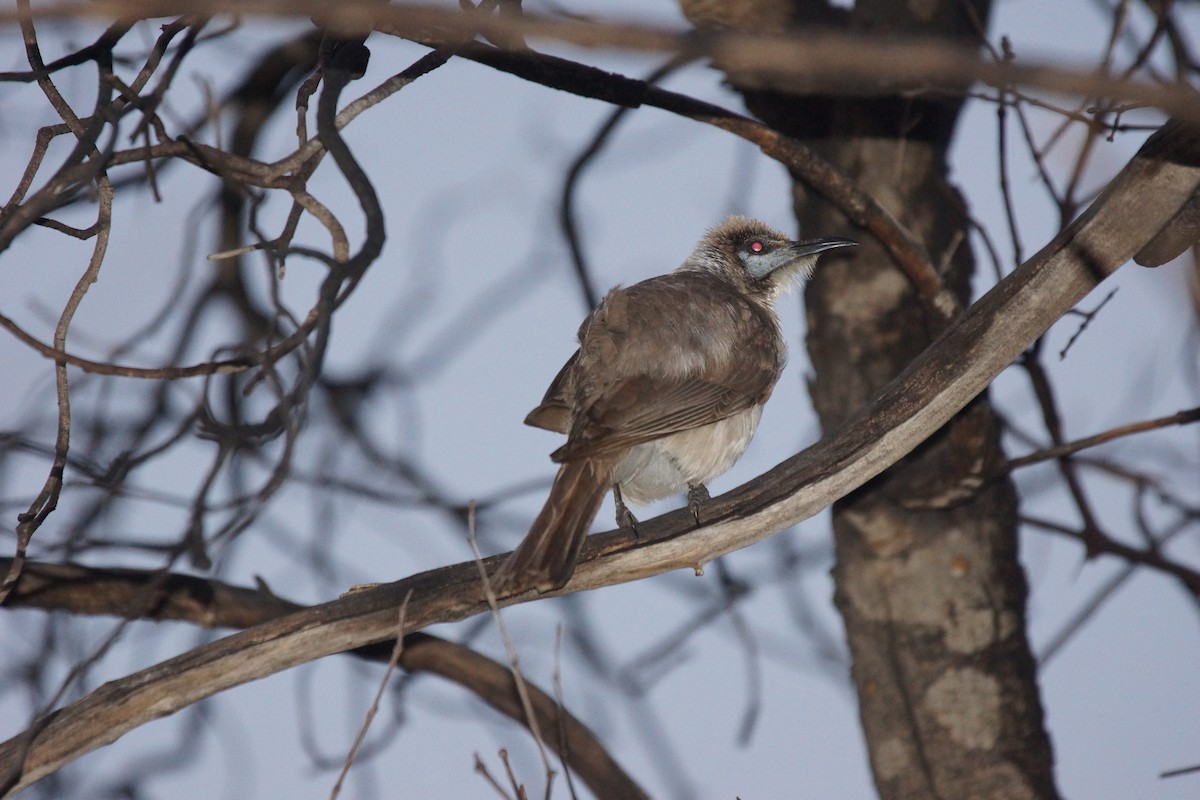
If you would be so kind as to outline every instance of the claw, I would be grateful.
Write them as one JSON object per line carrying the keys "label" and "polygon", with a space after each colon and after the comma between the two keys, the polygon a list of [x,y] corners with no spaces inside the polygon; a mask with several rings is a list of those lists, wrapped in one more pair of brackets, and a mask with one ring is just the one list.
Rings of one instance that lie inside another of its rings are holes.
{"label": "claw", "polygon": [[711,496],[705,485],[701,483],[689,484],[689,489],[687,494],[688,500],[688,507],[691,512],[698,528],[701,523],[701,519],[700,515],[701,505],[707,503],[711,500]]}

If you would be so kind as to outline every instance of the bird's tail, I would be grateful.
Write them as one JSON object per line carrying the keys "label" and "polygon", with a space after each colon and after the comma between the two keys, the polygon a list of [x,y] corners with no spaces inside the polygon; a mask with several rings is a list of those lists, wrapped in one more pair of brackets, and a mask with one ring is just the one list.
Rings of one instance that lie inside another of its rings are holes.
{"label": "bird's tail", "polygon": [[580,458],[562,464],[554,480],[548,499],[522,542],[491,579],[494,590],[503,594],[527,589],[532,585],[542,592],[553,591],[566,583],[574,572],[576,560],[588,531],[611,484],[615,463],[608,459]]}

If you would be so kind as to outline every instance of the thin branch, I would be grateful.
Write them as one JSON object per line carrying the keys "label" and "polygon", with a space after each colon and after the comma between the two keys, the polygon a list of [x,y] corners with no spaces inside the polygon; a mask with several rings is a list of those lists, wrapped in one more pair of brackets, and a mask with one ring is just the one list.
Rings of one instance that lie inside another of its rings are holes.
{"label": "thin branch", "polygon": [[[592,138],[567,169],[560,195],[559,210],[559,224],[569,249],[578,284],[582,294],[586,310],[590,311],[599,304],[600,297],[593,283],[583,252],[575,211],[575,201],[579,184],[586,169],[592,165],[619,125],[633,109],[628,106],[617,106],[599,127]],[[681,59],[673,59],[654,70],[645,78],[646,84],[654,85],[686,63]]]}
{"label": "thin branch", "polygon": [[1048,460],[1064,458],[1086,449],[1120,438],[1131,435],[1174,425],[1185,425],[1200,421],[1200,407],[1175,413],[1174,414],[1116,427],[1092,436],[1061,444],[1024,456],[1008,460],[1000,468],[1005,472]]}
{"label": "thin branch", "polygon": [[[520,668],[518,655],[505,626],[496,595],[476,542],[475,533],[475,506],[471,504],[468,511],[468,522],[467,531],[469,543],[490,613],[500,635],[505,648],[513,681],[528,727],[533,738],[546,775],[546,791],[548,795],[553,784],[554,771],[546,754],[546,746],[538,717],[533,712],[531,696],[524,676]],[[519,792],[524,787],[518,787]]]}
{"label": "thin branch", "polygon": [[1074,308],[1071,312],[1075,315],[1083,317],[1083,321],[1069,339],[1059,353],[1060,360],[1064,359],[1073,345],[1099,313],[1115,296],[1118,290],[1114,288],[1105,296],[1095,308],[1090,311],[1085,312]]}
{"label": "thin branch", "polygon": [[1090,557],[1100,554],[1116,556],[1131,564],[1138,564],[1174,577],[1195,597],[1200,597],[1200,572],[1165,558],[1156,547],[1139,548],[1124,544],[1098,529],[1079,530],[1045,518],[1023,515],[1022,521],[1046,531],[1067,537],[1083,543]]}
{"label": "thin branch", "polygon": [[[30,334],[5,315],[0,314],[0,325],[11,333],[19,340],[46,358],[79,368],[88,373],[154,380],[167,380],[241,372],[254,365],[258,359],[239,358],[211,361],[183,367],[138,367],[97,361],[78,356],[41,341]],[[273,353],[279,353],[279,349],[273,349]]]}
{"label": "thin branch", "polygon": [[344,782],[372,722],[377,714],[384,692],[401,657],[404,647],[404,614],[411,595],[408,595],[398,610],[397,635],[385,672],[381,679],[375,695],[364,717],[362,724],[346,757],[342,768],[329,796],[330,800],[337,800]]}

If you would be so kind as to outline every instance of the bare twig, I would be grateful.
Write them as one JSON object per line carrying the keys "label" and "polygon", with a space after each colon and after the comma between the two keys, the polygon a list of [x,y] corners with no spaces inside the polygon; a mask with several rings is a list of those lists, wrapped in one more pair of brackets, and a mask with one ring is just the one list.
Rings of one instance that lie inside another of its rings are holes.
{"label": "bare twig", "polygon": [[1060,360],[1065,358],[1070,349],[1090,324],[1104,306],[1115,297],[1118,289],[1114,288],[1105,296],[1095,308],[1090,311],[1085,312],[1074,308],[1071,313],[1083,317],[1083,320],[1077,329],[1068,340],[1059,353]]}
{"label": "bare twig", "polygon": [[1025,515],[1021,520],[1043,530],[1072,538],[1084,544],[1089,556],[1103,554],[1116,556],[1131,564],[1138,564],[1174,577],[1194,596],[1200,597],[1200,572],[1165,558],[1156,547],[1138,548],[1127,545],[1113,538],[1098,528],[1091,530],[1079,530],[1044,518]]}
{"label": "bare twig", "polygon": [[1200,408],[1194,408],[1170,415],[1116,427],[1095,435],[1070,442],[1066,442],[1028,455],[1008,460],[1002,465],[1001,470],[1009,471],[1051,459],[1060,459],[1081,451],[1125,436],[1175,425],[1185,425],[1200,421]]}
{"label": "bare twig", "polygon": [[19,340],[46,358],[68,365],[75,366],[87,373],[153,380],[176,379],[240,372],[249,368],[253,363],[250,359],[239,358],[211,361],[184,367],[136,367],[128,365],[115,364],[84,358],[37,339],[4,315],[0,315],[0,325],[11,333]]}
{"label": "bare twig", "polygon": [[[473,503],[468,506],[468,540],[475,562],[486,600],[506,651],[515,688],[526,717],[526,723],[532,735],[544,768],[548,793],[553,783],[554,771],[547,756],[539,719],[533,710],[529,690],[519,664],[519,657],[508,633],[500,611],[500,606],[487,570],[477,546],[475,535],[475,507]],[[514,778],[514,786],[518,785]]]}
{"label": "bare twig", "polygon": [[346,756],[344,764],[330,793],[330,800],[335,800],[340,794],[343,783],[371,724],[378,711],[383,694],[400,659],[404,646],[404,616],[411,593],[401,605],[398,612],[397,635],[388,663],[371,704],[366,713],[362,724],[349,751]]}

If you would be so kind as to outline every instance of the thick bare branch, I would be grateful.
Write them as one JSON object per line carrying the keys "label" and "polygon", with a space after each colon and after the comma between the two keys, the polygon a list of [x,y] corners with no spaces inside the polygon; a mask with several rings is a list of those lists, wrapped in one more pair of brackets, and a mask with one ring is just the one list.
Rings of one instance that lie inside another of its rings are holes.
{"label": "thick bare branch", "polygon": [[[284,600],[265,587],[250,589],[190,575],[149,570],[91,568],[79,565],[27,563],[7,606],[154,620],[177,620],[208,628],[246,628],[304,610],[304,606]],[[423,633],[407,634],[398,665],[409,671],[434,673],[472,692],[491,707],[520,724],[527,725],[524,708],[516,699],[509,668],[458,643]],[[547,693],[526,681],[530,703],[541,729],[561,732],[547,740],[547,745],[588,784],[597,797],[631,800],[648,796],[607,751],[591,730]],[[392,648],[389,642],[353,650],[353,656],[387,663]],[[12,559],[0,559],[0,572],[8,570]]]}

